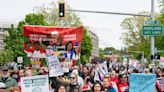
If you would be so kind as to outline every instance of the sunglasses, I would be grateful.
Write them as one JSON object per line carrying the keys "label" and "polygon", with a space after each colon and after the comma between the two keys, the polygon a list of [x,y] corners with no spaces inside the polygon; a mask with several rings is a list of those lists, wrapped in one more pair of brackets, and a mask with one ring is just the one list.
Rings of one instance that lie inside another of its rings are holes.
{"label": "sunglasses", "polygon": [[9,70],[4,70],[2,71],[7,72]]}
{"label": "sunglasses", "polygon": [[75,77],[70,77],[70,79],[75,79]]}

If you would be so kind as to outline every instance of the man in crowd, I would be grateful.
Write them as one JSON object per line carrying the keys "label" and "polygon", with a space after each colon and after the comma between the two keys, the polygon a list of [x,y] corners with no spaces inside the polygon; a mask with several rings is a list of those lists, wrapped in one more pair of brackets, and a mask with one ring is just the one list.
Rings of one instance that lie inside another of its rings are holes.
{"label": "man in crowd", "polygon": [[10,76],[9,70],[7,66],[3,66],[2,69],[2,78],[0,78],[0,82],[4,83],[5,84],[5,88],[6,88],[9,89],[7,88],[14,86],[12,87],[17,87],[17,81],[11,77]]}

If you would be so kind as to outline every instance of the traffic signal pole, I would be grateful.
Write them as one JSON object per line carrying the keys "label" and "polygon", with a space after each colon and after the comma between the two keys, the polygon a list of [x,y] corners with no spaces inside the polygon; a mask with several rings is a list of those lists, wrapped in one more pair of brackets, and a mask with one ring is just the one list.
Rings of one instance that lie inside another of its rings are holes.
{"label": "traffic signal pole", "polygon": [[[153,21],[154,19],[154,0],[151,0],[151,14],[140,14],[126,13],[113,12],[109,12],[97,11],[83,10],[75,10],[71,9],[66,11],[80,12],[89,13],[94,13],[107,14],[120,15],[124,15],[137,16],[141,16],[150,17]],[[149,54],[153,55],[153,59],[152,57],[151,62],[154,66],[154,52],[155,43],[154,36],[150,36],[150,47],[151,53]],[[154,67],[153,65],[153,73],[155,73]]]}
{"label": "traffic signal pole", "polygon": [[[151,60],[151,62],[153,66],[152,67],[153,73],[155,73],[155,68],[154,59],[154,55],[155,51],[154,53],[155,47],[155,43],[154,36],[150,36],[150,48],[151,54],[153,57]],[[151,0],[151,17],[150,15],[152,22],[154,19],[154,0]]]}
{"label": "traffic signal pole", "polygon": [[131,13],[127,13],[113,12],[108,12],[102,11],[98,11],[84,10],[78,10],[70,9],[66,11],[80,12],[89,13],[96,13],[103,14],[107,14],[120,15],[125,15],[136,16],[140,16],[151,17],[151,14],[137,14]]}

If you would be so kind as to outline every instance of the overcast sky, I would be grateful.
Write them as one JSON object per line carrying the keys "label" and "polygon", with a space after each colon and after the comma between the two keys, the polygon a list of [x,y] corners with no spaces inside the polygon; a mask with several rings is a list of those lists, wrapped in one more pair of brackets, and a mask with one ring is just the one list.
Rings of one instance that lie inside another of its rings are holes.
{"label": "overcast sky", "polygon": [[[76,13],[80,16],[81,20],[85,26],[89,26],[91,30],[92,31],[96,33],[99,37],[100,42],[98,43],[100,44],[99,46],[103,48],[106,47],[110,47],[112,46],[120,50],[123,45],[122,41],[120,39],[122,32],[124,32],[125,31],[121,29],[120,24],[123,20],[125,18],[130,16],[114,15],[100,14],[80,13]],[[150,11],[151,9],[151,0],[65,0],[69,5],[72,9],[86,10],[101,11],[117,12],[130,13],[136,13],[144,11]],[[43,5],[44,4],[54,1],[57,3],[57,0],[0,0],[0,22],[12,22],[14,23],[19,21],[23,19],[26,14],[33,12],[34,7]],[[155,0],[155,10],[156,12],[159,11],[158,4],[157,0]]]}

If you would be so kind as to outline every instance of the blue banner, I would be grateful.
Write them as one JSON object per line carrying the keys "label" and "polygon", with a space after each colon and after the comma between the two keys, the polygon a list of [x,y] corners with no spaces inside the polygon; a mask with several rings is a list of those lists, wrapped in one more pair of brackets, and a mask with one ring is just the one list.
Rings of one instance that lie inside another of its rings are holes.
{"label": "blue banner", "polygon": [[156,75],[154,74],[150,74],[136,73],[137,74],[134,73],[130,74],[129,80],[130,78],[129,92],[155,92],[155,85]]}

